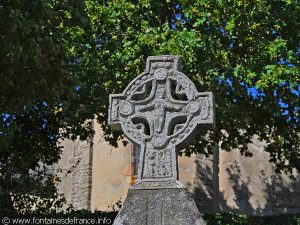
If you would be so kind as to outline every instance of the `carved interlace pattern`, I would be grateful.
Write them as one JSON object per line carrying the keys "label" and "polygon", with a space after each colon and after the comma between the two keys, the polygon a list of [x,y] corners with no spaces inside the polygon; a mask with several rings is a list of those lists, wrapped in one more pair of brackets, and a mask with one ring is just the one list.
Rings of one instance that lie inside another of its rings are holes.
{"label": "carved interlace pattern", "polygon": [[178,71],[178,66],[177,62],[178,58],[170,56],[163,56],[154,58],[148,59],[147,66],[148,70],[140,75],[129,84],[122,94],[114,95],[110,95],[110,104],[109,123],[120,125],[125,135],[134,142],[142,146],[142,158],[139,169],[140,169],[139,177],[141,180],[146,179],[151,179],[155,180],[172,178],[177,179],[177,163],[176,150],[177,146],[185,143],[199,124],[213,124],[213,98],[210,92],[199,93],[193,83],[182,73]]}

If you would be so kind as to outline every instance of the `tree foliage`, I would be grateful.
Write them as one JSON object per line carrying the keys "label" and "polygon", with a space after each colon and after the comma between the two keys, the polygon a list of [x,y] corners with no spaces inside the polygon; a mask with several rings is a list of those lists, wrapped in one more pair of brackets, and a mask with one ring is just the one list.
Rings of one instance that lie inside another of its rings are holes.
{"label": "tree foliage", "polygon": [[93,126],[88,121],[96,115],[104,130],[106,140],[115,146],[121,137],[121,132],[112,132],[107,125],[108,94],[120,93],[130,81],[144,70],[146,58],[151,55],[166,54],[180,55],[183,65],[183,71],[196,85],[199,91],[211,91],[215,93],[217,108],[217,128],[213,131],[202,131],[188,150],[200,152],[211,153],[215,142],[220,142],[224,150],[236,148],[246,155],[252,155],[247,150],[247,145],[255,134],[268,143],[265,150],[270,153],[270,160],[276,164],[278,171],[290,171],[294,167],[300,169],[299,135],[299,94],[300,90],[299,61],[300,48],[299,41],[299,30],[300,6],[298,1],[282,0],[275,1],[259,0],[248,1],[240,0],[228,0],[164,1],[142,0],[138,1],[120,0],[111,1],[99,0],[57,0],[35,1],[5,0],[0,2],[0,74],[1,78],[0,89],[1,94],[0,105],[2,116],[0,131],[0,144],[1,148],[0,165],[1,178],[7,190],[15,192],[12,180],[16,175],[27,174],[29,169],[36,169],[39,161],[50,165],[58,160],[60,151],[58,140],[64,137],[87,139],[93,135]]}
{"label": "tree foliage", "polygon": [[[51,182],[51,176],[44,165],[51,165],[59,159],[60,148],[57,144],[59,136],[59,128],[64,126],[61,122],[58,108],[65,99],[71,100],[73,92],[73,86],[76,79],[70,72],[68,52],[64,50],[64,42],[69,41],[63,39],[64,29],[73,25],[67,15],[68,10],[75,11],[70,3],[60,3],[53,1],[34,1],[6,0],[0,2],[0,75],[1,79],[0,86],[0,184],[0,209],[9,211],[12,207],[10,195],[14,195],[14,200],[19,199],[19,208],[32,207],[29,200],[34,196],[40,196],[46,198],[54,197],[55,188]],[[25,198],[28,204],[22,205]],[[67,26],[62,25],[68,22]]]}
{"label": "tree foliage", "polygon": [[[247,150],[247,145],[255,135],[269,143],[265,150],[270,152],[271,161],[276,163],[278,170],[289,170],[293,167],[299,167],[299,86],[300,82],[299,69],[299,25],[300,5],[295,1],[266,1],[262,0],[252,1],[211,1],[207,0],[191,1],[165,1],[161,2],[145,0],[136,2],[132,1],[114,1],[110,2],[94,1],[86,1],[86,9],[89,20],[89,34],[91,46],[95,51],[88,63],[93,59],[99,60],[93,81],[98,81],[105,95],[121,92],[131,79],[143,71],[147,56],[161,54],[173,54],[180,55],[182,59],[184,72],[193,80],[200,91],[213,91],[216,97],[217,109],[217,128],[207,139],[203,131],[190,150],[194,151],[206,151],[211,152],[213,148],[213,141],[221,141],[223,149],[229,150],[233,148],[237,148],[247,155],[251,155]],[[101,102],[105,110],[99,114],[100,122],[105,124],[107,113],[107,102]]]}

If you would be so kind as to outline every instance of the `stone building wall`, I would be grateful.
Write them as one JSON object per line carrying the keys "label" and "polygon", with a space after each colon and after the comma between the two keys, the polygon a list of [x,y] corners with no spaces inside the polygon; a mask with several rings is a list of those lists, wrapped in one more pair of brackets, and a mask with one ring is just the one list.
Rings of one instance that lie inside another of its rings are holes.
{"label": "stone building wall", "polygon": [[290,179],[288,175],[284,174],[276,174],[274,166],[268,161],[269,155],[264,149],[265,143],[253,139],[253,143],[248,143],[248,149],[253,153],[253,157],[248,157],[242,156],[236,149],[230,152],[220,151],[219,155],[220,161],[219,166],[220,170],[219,175],[219,206],[221,211],[236,211],[252,215],[270,215],[280,213],[300,213],[300,176],[295,172],[294,174],[296,178],[295,180]]}
{"label": "stone building wall", "polygon": [[96,131],[94,139],[93,152],[94,157],[93,162],[93,172],[92,201],[92,210],[104,210],[111,209],[119,201],[124,202],[128,190],[133,181],[132,178],[132,170],[131,159],[132,145],[128,144],[125,148],[120,142],[118,148],[115,148],[109,145],[103,138],[101,129],[99,124],[95,124],[95,131]]}
{"label": "stone building wall", "polygon": [[71,203],[75,209],[91,209],[91,200],[92,178],[92,147],[91,143],[79,141],[80,140],[73,141],[65,139],[63,142],[63,153],[59,162],[55,166],[55,170],[57,171],[57,175],[61,181],[58,185],[60,192],[63,193],[65,197],[68,204],[64,207],[68,207]]}
{"label": "stone building wall", "polygon": [[[179,157],[179,178],[193,194],[200,211],[210,213],[218,211],[236,211],[252,215],[270,215],[278,213],[300,213],[300,176],[295,172],[296,179],[292,180],[286,174],[275,174],[273,165],[268,161],[269,155],[264,150],[264,144],[255,140],[247,146],[254,156],[249,158],[242,156],[236,149],[229,152],[224,151],[216,146],[214,155],[207,157],[203,155],[194,155],[190,157]],[[95,124],[96,133],[92,145],[85,142],[65,140],[63,143],[64,147],[64,152],[57,168],[62,168],[58,174],[61,178],[60,189],[65,195],[67,202],[73,204],[75,208],[82,208],[94,210],[108,210],[116,203],[125,199],[128,189],[137,179],[133,174],[134,167],[132,163],[133,153],[133,145],[129,144],[125,147],[113,148],[104,141],[99,124]]]}
{"label": "stone building wall", "polygon": [[198,154],[196,159],[195,162],[196,169],[196,173],[194,176],[193,192],[195,201],[198,207],[201,212],[213,212],[214,210],[214,181],[213,160],[213,156],[207,157],[203,154]]}
{"label": "stone building wall", "polygon": [[[94,126],[96,132],[93,141],[92,145],[85,142],[66,140],[62,141],[63,149],[63,153],[59,162],[55,169],[62,168],[62,171],[57,173],[61,180],[59,184],[59,189],[66,196],[67,204],[71,204],[77,209],[85,208],[93,210],[111,210],[119,201],[123,202],[127,194],[129,187],[136,182],[136,177],[134,174],[133,155],[133,144],[129,143],[125,148],[120,142],[118,148],[112,147],[105,141],[99,124],[95,123]],[[179,166],[179,180],[187,187],[189,191],[193,191],[194,182],[196,171],[195,156],[190,157],[179,157],[178,168]]]}
{"label": "stone building wall", "polygon": [[85,142],[79,142],[78,147],[74,149],[74,156],[77,160],[78,164],[74,166],[74,170],[72,173],[72,178],[71,203],[75,208],[79,209],[81,208],[91,210],[91,200],[92,180],[92,176],[93,154],[93,148],[91,143]]}

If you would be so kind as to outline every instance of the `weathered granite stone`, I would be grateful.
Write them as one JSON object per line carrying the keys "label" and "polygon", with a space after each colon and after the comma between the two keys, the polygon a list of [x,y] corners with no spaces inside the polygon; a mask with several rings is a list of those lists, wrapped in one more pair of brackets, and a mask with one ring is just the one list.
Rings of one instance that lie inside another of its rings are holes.
{"label": "weathered granite stone", "polygon": [[166,189],[148,190],[130,189],[127,197],[122,208],[114,222],[114,225],[123,225],[127,224],[134,225],[182,225],[201,225],[205,224],[190,193],[189,193],[184,189],[177,188],[179,189]]}
{"label": "weathered granite stone", "polygon": [[[189,220],[195,217],[184,217],[190,215],[190,211],[197,211],[196,204],[189,205],[190,200],[187,197],[187,193],[182,183],[178,181],[178,173],[177,150],[188,144],[193,137],[200,126],[205,127],[210,127],[214,125],[214,105],[213,94],[210,92],[205,92],[199,93],[194,84],[181,72],[179,57],[175,56],[152,56],[147,59],[146,71],[133,80],[121,94],[116,94],[110,95],[109,118],[109,123],[114,128],[121,129],[128,138],[136,144],[141,146],[140,161],[138,173],[138,182],[131,189],[141,190],[140,192],[136,191],[137,195],[144,195],[145,190],[153,190],[150,195],[154,197],[164,194],[165,199],[173,199],[169,192],[163,189],[175,189],[174,192],[178,192],[185,197],[180,198],[183,202],[174,203],[174,213],[183,217],[174,217],[178,219],[175,224],[203,224],[194,220],[188,223],[179,221]],[[126,206],[123,207],[122,220],[118,215],[115,224],[140,224],[134,223],[132,210],[127,210],[128,207],[135,210],[141,210],[136,206],[140,203],[133,203],[133,200],[127,199]],[[148,221],[154,221],[146,224],[173,224],[168,221],[169,217],[162,223],[156,222],[156,216],[152,219],[152,215],[144,214],[149,216]],[[155,200],[154,206],[162,215],[164,208],[159,208],[160,201]],[[185,205],[192,207],[186,212],[180,211],[189,209]]]}
{"label": "weathered granite stone", "polygon": [[214,113],[213,94],[209,92],[198,93],[195,86],[180,70],[179,57],[173,56],[159,56],[157,57],[149,57],[147,61],[147,70],[132,81],[122,94],[110,94],[109,121],[113,128],[121,129],[128,138],[135,143],[141,146],[141,158],[139,167],[138,182],[133,188],[149,189],[150,188],[181,188],[184,186],[178,182],[177,159],[177,149],[187,144],[195,132],[197,126],[204,125],[212,126],[214,123]]}

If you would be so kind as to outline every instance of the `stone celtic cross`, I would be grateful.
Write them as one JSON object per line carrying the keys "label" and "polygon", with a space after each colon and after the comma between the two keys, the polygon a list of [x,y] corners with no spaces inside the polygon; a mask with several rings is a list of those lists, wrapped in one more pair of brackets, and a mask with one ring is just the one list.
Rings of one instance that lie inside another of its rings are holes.
{"label": "stone celtic cross", "polygon": [[141,146],[140,161],[138,172],[138,183],[131,188],[136,189],[183,188],[183,186],[178,180],[178,172],[177,157],[178,149],[187,145],[200,126],[214,126],[214,101],[212,92],[198,92],[195,86],[181,71],[179,56],[152,56],[147,59],[146,71],[141,74],[133,80],[121,94],[110,94],[109,119],[109,124],[114,128],[121,129],[128,138],[136,144]]}

